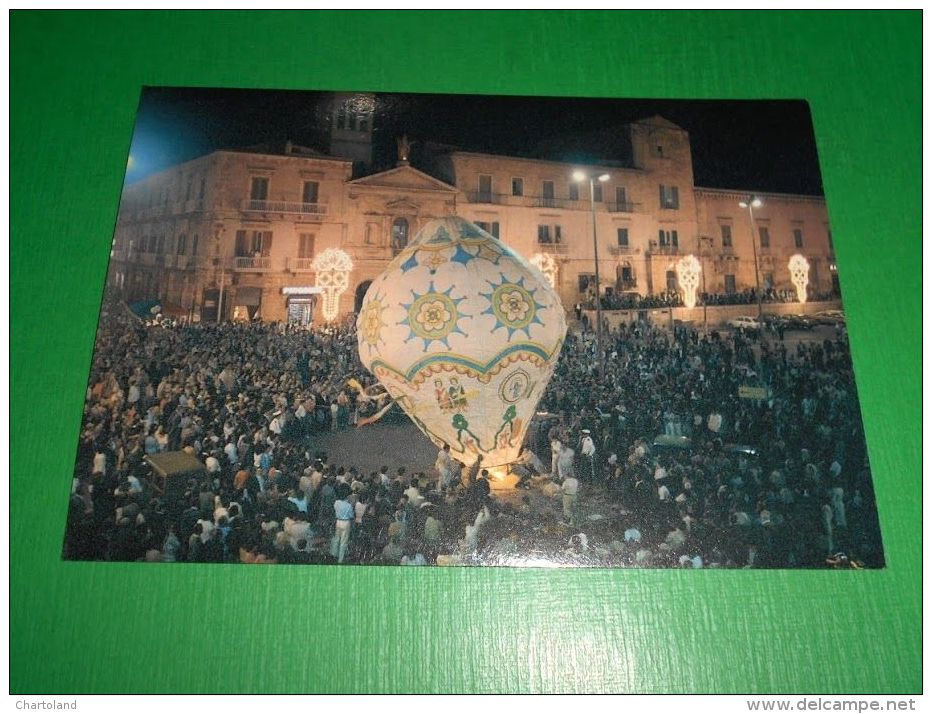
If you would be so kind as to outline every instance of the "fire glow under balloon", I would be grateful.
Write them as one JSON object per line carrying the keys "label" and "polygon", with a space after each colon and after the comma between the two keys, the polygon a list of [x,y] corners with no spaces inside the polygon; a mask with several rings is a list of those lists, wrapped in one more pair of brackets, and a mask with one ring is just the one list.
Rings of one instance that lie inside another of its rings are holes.
{"label": "fire glow under balloon", "polygon": [[504,466],[516,460],[535,409],[552,374],[566,334],[565,313],[558,297],[540,271],[494,237],[460,217],[430,221],[367,290],[357,321],[360,359],[423,432],[437,445],[450,444],[452,457],[468,465],[482,453],[484,467]]}

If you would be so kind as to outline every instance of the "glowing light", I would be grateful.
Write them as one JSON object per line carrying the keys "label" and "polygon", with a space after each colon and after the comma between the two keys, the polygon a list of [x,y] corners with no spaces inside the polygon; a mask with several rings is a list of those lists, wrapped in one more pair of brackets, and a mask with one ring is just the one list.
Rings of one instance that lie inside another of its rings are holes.
{"label": "glowing light", "polygon": [[792,282],[796,289],[798,298],[801,303],[807,302],[807,293],[808,277],[810,265],[806,258],[800,254],[795,254],[789,259],[788,266]]}
{"label": "glowing light", "polygon": [[609,180],[610,178],[609,174],[606,173],[599,176],[598,179],[601,182],[605,182]]}
{"label": "glowing light", "polygon": [[529,262],[543,274],[552,288],[556,288],[557,284],[558,266],[552,255],[545,253],[537,253],[530,258]]}
{"label": "glowing light", "polygon": [[575,170],[572,175],[573,180],[578,182],[582,181],[586,178],[586,174],[580,170]]}
{"label": "glowing light", "polygon": [[675,268],[679,284],[683,291],[683,299],[685,307],[690,308],[694,308],[696,304],[696,292],[699,285],[700,277],[702,268],[700,263],[694,255],[690,254],[682,258],[675,264]]}
{"label": "glowing light", "polygon": [[330,248],[325,250],[314,259],[313,267],[316,272],[316,284],[323,292],[322,312],[325,319],[330,323],[337,317],[339,309],[339,298],[346,290],[349,284],[349,275],[353,267],[352,262],[348,254],[341,250]]}

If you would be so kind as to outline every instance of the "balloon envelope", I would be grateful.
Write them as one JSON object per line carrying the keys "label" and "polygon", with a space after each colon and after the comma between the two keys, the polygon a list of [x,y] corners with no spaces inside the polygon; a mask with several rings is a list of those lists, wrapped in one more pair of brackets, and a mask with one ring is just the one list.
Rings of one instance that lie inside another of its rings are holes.
{"label": "balloon envelope", "polygon": [[360,360],[378,379],[424,433],[437,445],[450,444],[452,457],[468,465],[481,453],[484,467],[507,465],[516,459],[540,397],[552,375],[566,334],[565,314],[559,298],[540,271],[494,237],[462,218],[452,217],[428,222],[367,290],[357,321]]}

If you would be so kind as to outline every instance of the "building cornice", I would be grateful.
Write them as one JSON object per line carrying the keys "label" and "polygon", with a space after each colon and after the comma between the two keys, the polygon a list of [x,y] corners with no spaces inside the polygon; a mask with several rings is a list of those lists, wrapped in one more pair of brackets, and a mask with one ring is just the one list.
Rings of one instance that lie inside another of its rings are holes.
{"label": "building cornice", "polygon": [[819,196],[771,192],[753,191],[746,191],[735,189],[724,189],[701,187],[696,186],[694,189],[695,194],[700,195],[704,195],[715,196],[733,199],[737,201],[745,200],[750,195],[764,199],[771,198],[776,200],[805,202],[825,204],[825,197]]}
{"label": "building cornice", "polygon": [[622,171],[639,174],[645,174],[645,170],[631,167],[607,164],[577,163],[505,155],[462,151],[455,151],[448,154],[452,157],[460,156],[470,158],[491,159],[566,167],[568,179],[573,170],[580,169],[591,169],[602,172]]}

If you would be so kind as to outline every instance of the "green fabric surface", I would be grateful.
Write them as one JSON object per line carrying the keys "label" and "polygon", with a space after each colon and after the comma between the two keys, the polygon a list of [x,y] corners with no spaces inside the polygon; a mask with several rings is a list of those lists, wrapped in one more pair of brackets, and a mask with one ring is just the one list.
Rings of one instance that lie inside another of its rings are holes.
{"label": "green fabric surface", "polygon": [[[490,692],[494,691],[781,692],[915,692],[920,690],[921,551],[920,384],[921,13],[649,12],[623,13],[247,13],[11,13],[11,272],[10,685],[12,692]],[[812,107],[889,567],[878,571],[696,571],[199,566],[61,562],[60,553],[79,424],[109,251],[140,87],[169,85],[662,98],[804,98]]]}

